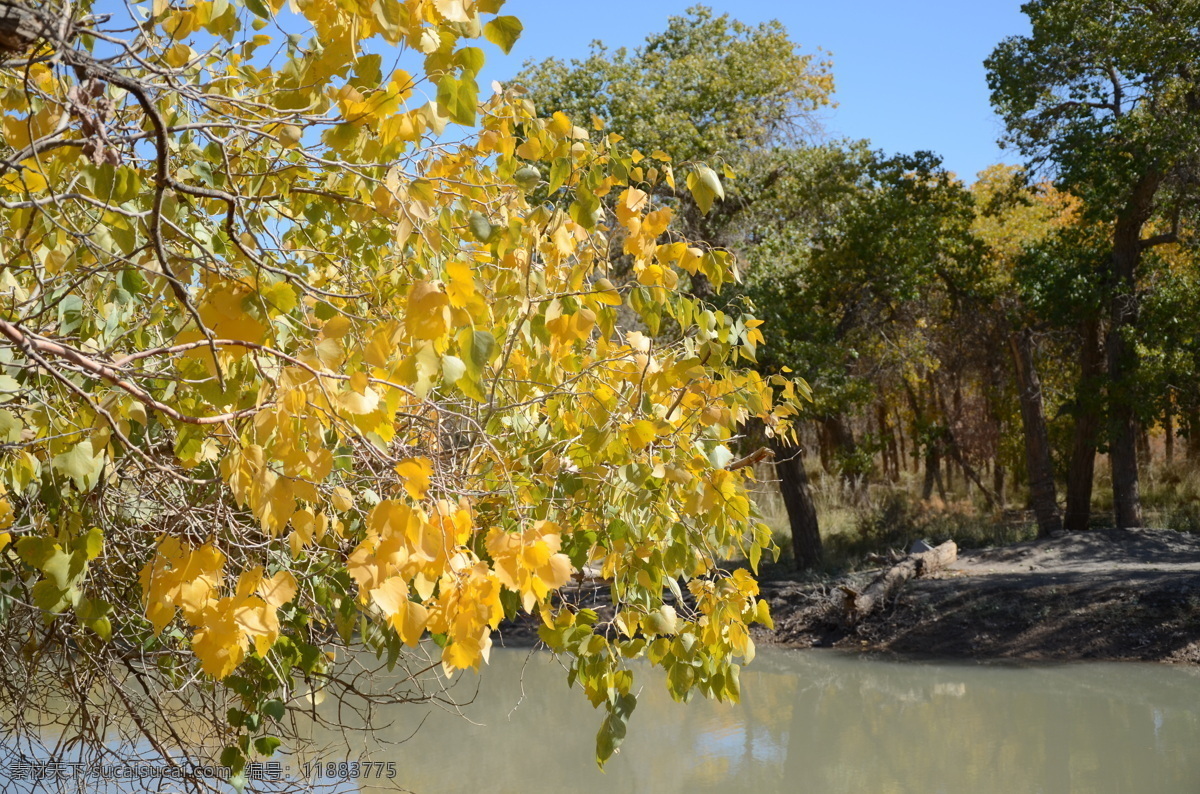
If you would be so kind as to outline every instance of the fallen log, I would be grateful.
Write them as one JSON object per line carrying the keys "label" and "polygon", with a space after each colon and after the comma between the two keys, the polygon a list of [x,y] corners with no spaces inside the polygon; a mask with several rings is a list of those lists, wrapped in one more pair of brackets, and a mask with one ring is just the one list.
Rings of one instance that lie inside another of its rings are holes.
{"label": "fallen log", "polygon": [[881,573],[860,592],[846,586],[841,586],[844,625],[852,626],[897,592],[908,580],[937,571],[952,564],[957,559],[957,545],[951,540],[924,552],[911,554]]}

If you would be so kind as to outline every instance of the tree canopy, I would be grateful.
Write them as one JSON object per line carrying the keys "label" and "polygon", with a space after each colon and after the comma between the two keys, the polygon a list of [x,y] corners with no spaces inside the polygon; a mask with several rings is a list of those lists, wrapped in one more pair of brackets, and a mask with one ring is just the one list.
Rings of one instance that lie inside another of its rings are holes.
{"label": "tree canopy", "polygon": [[[307,0],[163,0],[125,10],[2,0],[0,214],[0,634],[17,735],[25,712],[61,698],[60,724],[86,737],[123,724],[168,760],[194,746],[174,732],[181,714],[200,718],[206,742],[235,773],[290,738],[285,714],[326,691],[351,699],[356,678],[345,669],[368,658],[409,670],[391,700],[442,698],[427,677],[481,666],[500,620],[523,611],[538,616],[546,643],[570,654],[570,677],[605,714],[596,753],[603,762],[620,742],[635,699],[630,660],[643,656],[665,669],[672,695],[737,699],[739,664],[754,658],[748,624],[771,621],[752,576],[722,565],[735,554],[756,563],[773,544],[745,491],[746,474],[727,446],[739,425],[753,417],[785,436],[796,399],[793,382],[751,370],[761,321],[731,309],[717,312],[676,288],[678,271],[703,272],[716,284],[733,279],[732,260],[671,233],[674,211],[655,192],[674,183],[670,169],[645,170],[642,155],[568,110],[543,119],[525,95],[499,86],[485,99],[475,83],[486,54],[473,40],[482,37],[508,51],[522,28],[495,0],[383,0],[369,5]],[[616,613],[604,619],[572,602],[572,579],[597,575],[610,589]],[[715,175],[698,161],[679,170],[711,204]],[[639,278],[617,288],[608,277],[616,256],[631,257]],[[774,119],[729,118],[732,138]],[[759,62],[753,46],[729,65],[742,70]],[[722,24],[726,43],[741,45],[745,29]],[[667,318],[673,331],[652,336],[639,331]]]}
{"label": "tree canopy", "polygon": [[[1200,129],[1195,122],[1200,105],[1200,5],[1190,0],[1174,3],[1099,2],[1095,0],[1035,0],[1022,7],[1032,23],[1032,35],[1006,38],[986,62],[993,103],[1008,125],[1008,139],[1034,160],[1052,167],[1062,186],[1080,195],[1090,216],[1111,225],[1109,331],[1106,346],[1115,510],[1119,527],[1137,527],[1142,523],[1136,450],[1138,352],[1133,340],[1139,324],[1139,279],[1143,252],[1155,246],[1179,242],[1195,224],[1197,174],[1200,170]],[[1157,220],[1157,234],[1143,234]]]}

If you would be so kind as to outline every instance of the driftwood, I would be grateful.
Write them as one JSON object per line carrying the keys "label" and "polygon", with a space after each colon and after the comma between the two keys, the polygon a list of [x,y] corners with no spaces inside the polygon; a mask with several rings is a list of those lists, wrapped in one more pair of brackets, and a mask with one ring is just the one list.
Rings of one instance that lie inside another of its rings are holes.
{"label": "driftwood", "polygon": [[931,573],[952,564],[957,559],[957,545],[951,540],[924,552],[908,555],[881,573],[865,588],[860,592],[845,586],[840,587],[843,594],[843,622],[847,625],[853,625],[894,594],[910,579]]}

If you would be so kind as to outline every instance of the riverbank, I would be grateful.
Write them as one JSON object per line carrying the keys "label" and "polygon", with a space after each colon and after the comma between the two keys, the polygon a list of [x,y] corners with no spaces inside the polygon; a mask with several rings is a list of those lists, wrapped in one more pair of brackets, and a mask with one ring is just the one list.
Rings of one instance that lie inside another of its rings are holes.
{"label": "riverbank", "polygon": [[771,604],[776,630],[756,630],[758,642],[793,647],[829,647],[945,657],[1062,660],[1132,660],[1200,664],[1200,536],[1165,530],[1094,530],[997,548],[961,551],[957,562],[929,577],[911,580],[897,597],[850,629],[842,625],[835,595],[841,585],[860,590],[880,569],[819,581],[798,582],[763,577],[763,595]]}
{"label": "riverbank", "polygon": [[[883,568],[863,570],[837,577],[818,577],[797,581],[789,570],[765,568],[759,578],[762,595],[770,603],[775,630],[755,626],[752,634],[760,645],[801,648],[821,647],[949,658],[1052,660],[1128,660],[1200,664],[1200,535],[1142,528],[1138,530],[1095,530],[999,547],[960,551],[957,560],[944,570],[907,582],[898,595],[850,628],[841,623],[840,587],[862,590]],[[496,641],[502,646],[526,647],[537,643],[537,619],[525,615],[501,625]],[[568,589],[573,605],[597,609],[603,619],[612,616],[606,585],[592,580]]]}

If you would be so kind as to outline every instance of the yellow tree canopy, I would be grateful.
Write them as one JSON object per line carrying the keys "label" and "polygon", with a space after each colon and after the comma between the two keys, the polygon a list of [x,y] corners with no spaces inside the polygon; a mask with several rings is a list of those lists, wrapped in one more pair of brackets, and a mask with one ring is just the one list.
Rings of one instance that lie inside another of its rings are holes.
{"label": "yellow tree canopy", "polygon": [[[127,9],[0,0],[0,207],[0,590],[0,635],[30,695],[69,668],[77,699],[63,720],[88,711],[89,685],[150,683],[178,693],[197,671],[229,718],[213,728],[235,773],[256,753],[271,754],[286,731],[281,714],[338,677],[339,647],[365,647],[389,663],[427,653],[446,675],[486,662],[495,626],[520,610],[538,615],[546,643],[571,655],[571,676],[607,714],[597,748],[602,761],[621,739],[632,702],[629,660],[644,656],[666,669],[674,696],[738,697],[738,665],[754,656],[747,624],[770,619],[751,576],[722,569],[721,560],[742,554],[755,565],[771,541],[749,500],[729,445],[740,424],[755,418],[782,434],[794,409],[792,383],[745,369],[762,337],[757,319],[708,309],[686,293],[687,275],[702,272],[716,285],[735,277],[731,256],[673,235],[671,200],[651,200],[654,185],[676,183],[668,154],[625,151],[616,135],[593,144],[580,119],[539,115],[518,89],[498,87],[484,100],[475,81],[485,58],[478,37],[510,49],[522,26],[493,0],[156,0]],[[610,586],[616,613],[602,620],[564,594],[587,566]],[[141,731],[151,735],[166,699],[120,696]],[[722,194],[714,172],[698,163],[682,174],[708,205]]]}

